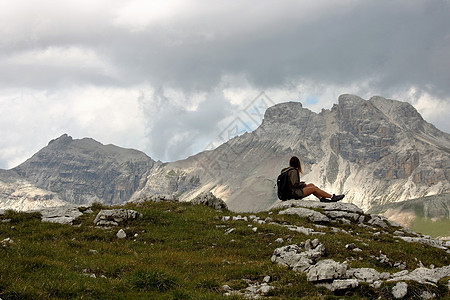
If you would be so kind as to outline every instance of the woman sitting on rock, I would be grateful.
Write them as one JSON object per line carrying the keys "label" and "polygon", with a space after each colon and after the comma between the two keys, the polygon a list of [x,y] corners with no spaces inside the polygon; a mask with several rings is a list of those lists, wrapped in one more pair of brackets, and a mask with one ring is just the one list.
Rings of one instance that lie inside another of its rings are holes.
{"label": "woman sitting on rock", "polygon": [[312,183],[306,184],[300,180],[300,173],[302,173],[301,163],[298,157],[292,156],[289,163],[290,167],[282,169],[280,173],[288,172],[290,191],[293,199],[301,199],[308,196],[312,194],[318,198],[322,202],[336,202],[343,199],[346,195],[332,195],[320,189]]}

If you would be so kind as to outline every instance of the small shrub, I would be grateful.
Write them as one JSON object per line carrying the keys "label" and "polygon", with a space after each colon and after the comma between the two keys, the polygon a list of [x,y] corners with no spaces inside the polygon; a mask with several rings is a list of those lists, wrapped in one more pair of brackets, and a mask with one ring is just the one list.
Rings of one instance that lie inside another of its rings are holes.
{"label": "small shrub", "polygon": [[202,279],[195,284],[196,288],[198,288],[212,291],[217,292],[220,290],[220,286],[219,281],[215,278],[204,278],[206,279]]}
{"label": "small shrub", "polygon": [[128,280],[131,286],[141,291],[145,291],[156,290],[162,292],[172,289],[176,285],[177,279],[163,272],[156,271],[152,271],[138,270],[131,274]]}
{"label": "small shrub", "polygon": [[106,205],[99,202],[94,202],[93,204],[92,202],[91,209],[94,211],[98,211],[103,209],[107,209],[108,207]]}

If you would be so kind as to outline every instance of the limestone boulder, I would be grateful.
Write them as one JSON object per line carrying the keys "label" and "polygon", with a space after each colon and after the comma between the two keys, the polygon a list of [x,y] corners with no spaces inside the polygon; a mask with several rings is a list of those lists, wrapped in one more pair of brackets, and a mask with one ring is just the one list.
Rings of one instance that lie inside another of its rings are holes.
{"label": "limestone boulder", "polygon": [[67,205],[69,206],[62,206],[45,208],[33,211],[36,212],[40,212],[42,217],[41,218],[43,222],[48,222],[64,224],[71,224],[77,218],[84,214],[80,211],[78,206],[73,206]]}
{"label": "limestone boulder", "polygon": [[337,262],[331,259],[325,259],[318,262],[314,265],[310,267],[306,274],[308,281],[314,282],[326,280],[341,279],[345,277],[348,268],[348,264],[346,262],[342,263]]}
{"label": "limestone boulder", "polygon": [[292,207],[285,210],[279,212],[279,214],[284,215],[284,214],[293,215],[297,215],[300,217],[304,218],[308,218],[313,222],[329,222],[330,220],[328,217],[321,213],[313,210],[299,207]]}
{"label": "limestone boulder", "polygon": [[142,215],[138,212],[134,210],[120,209],[113,209],[109,210],[101,210],[97,215],[93,223],[97,226],[117,226],[121,223],[127,221],[136,219]]}

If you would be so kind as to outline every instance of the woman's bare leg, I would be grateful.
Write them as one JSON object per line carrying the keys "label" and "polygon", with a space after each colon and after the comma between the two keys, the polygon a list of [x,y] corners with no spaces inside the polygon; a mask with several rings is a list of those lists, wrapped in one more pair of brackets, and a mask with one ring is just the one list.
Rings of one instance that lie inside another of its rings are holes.
{"label": "woman's bare leg", "polygon": [[304,197],[308,196],[312,194],[318,198],[320,198],[319,199],[323,197],[327,198],[331,198],[332,196],[332,195],[320,189],[313,184],[307,184],[303,189]]}

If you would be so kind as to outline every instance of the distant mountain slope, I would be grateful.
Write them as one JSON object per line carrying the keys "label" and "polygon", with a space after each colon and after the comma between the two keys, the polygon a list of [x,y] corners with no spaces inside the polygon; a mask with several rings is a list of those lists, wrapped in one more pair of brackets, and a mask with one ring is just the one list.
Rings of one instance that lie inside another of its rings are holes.
{"label": "distant mountain slope", "polygon": [[380,214],[421,233],[430,235],[450,238],[450,193],[424,197],[401,202],[372,207],[368,212],[374,214]]}
{"label": "distant mountain slope", "polygon": [[[450,191],[450,135],[440,131],[425,121],[415,109],[408,103],[376,97],[366,100],[354,95],[341,95],[338,103],[330,110],[323,110],[318,114],[302,107],[301,103],[296,102],[282,103],[267,109],[262,124],[254,131],[235,138],[211,151],[203,152],[184,160],[167,164],[166,170],[182,173],[186,176],[198,175],[202,184],[181,196],[186,200],[202,191],[212,190],[216,195],[225,199],[232,210],[241,211],[256,211],[266,209],[276,201],[275,180],[281,168],[286,166],[291,155],[299,156],[303,164],[305,181],[314,183],[333,193],[346,193],[345,201],[352,202],[365,209],[377,205],[446,192]],[[152,186],[152,179],[147,182]]]}
{"label": "distant mountain slope", "polygon": [[409,103],[377,97],[366,100],[354,95],[341,95],[337,104],[330,109],[317,114],[305,108],[298,102],[281,103],[267,109],[262,124],[254,131],[234,138],[211,151],[205,151],[180,161],[166,163],[156,162],[140,151],[101,144],[91,139],[74,140],[66,134],[54,140],[28,160],[16,168],[2,172],[0,179],[0,204],[14,201],[13,191],[24,184],[40,190],[36,195],[24,193],[23,199],[52,199],[80,204],[97,201],[109,204],[121,203],[133,199],[144,198],[154,194],[167,194],[174,195],[182,200],[190,200],[201,192],[211,191],[226,201],[230,209],[236,211],[260,211],[270,208],[277,200],[275,186],[275,180],[281,169],[287,165],[290,157],[295,154],[301,158],[304,172],[302,180],[313,183],[332,193],[346,193],[345,201],[353,203],[366,210],[374,206],[426,196],[450,192],[450,135],[440,131],[425,121]]}
{"label": "distant mountain slope", "polygon": [[14,170],[0,170],[0,209],[12,209],[22,211],[37,209],[45,207],[52,207],[64,205],[64,202],[59,198],[57,194],[40,188],[29,182],[25,179],[20,177]]}
{"label": "distant mountain slope", "polygon": [[154,161],[142,152],[130,149],[125,149],[111,145],[103,145],[91,139],[74,140],[66,134],[59,138],[51,141],[48,145],[22,164],[12,170],[39,188],[54,192],[64,201],[77,204],[90,203],[96,201],[114,204],[123,202],[129,199],[135,191],[141,189],[145,184],[145,174],[155,165]]}

